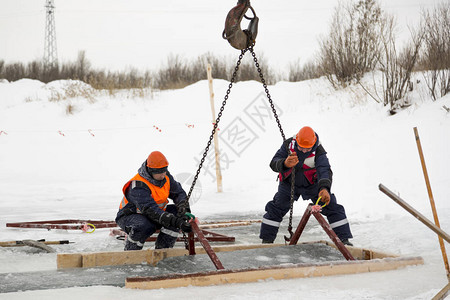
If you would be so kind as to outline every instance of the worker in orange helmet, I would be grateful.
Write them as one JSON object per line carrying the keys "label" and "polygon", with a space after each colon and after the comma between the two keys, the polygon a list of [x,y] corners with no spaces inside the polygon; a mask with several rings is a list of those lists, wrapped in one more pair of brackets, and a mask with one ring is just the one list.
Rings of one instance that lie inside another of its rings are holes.
{"label": "worker in orange helmet", "polygon": [[273,243],[277,234],[282,220],[285,215],[290,209],[291,191],[291,175],[293,170],[295,170],[294,198],[295,202],[301,195],[304,200],[311,200],[314,204],[320,196],[320,204],[325,205],[322,209],[321,213],[326,216],[331,227],[344,244],[352,246],[352,244],[349,240],[352,236],[344,207],[336,202],[336,196],[331,192],[332,178],[332,172],[327,155],[327,153],[321,143],[317,134],[311,127],[305,126],[293,137],[286,140],[281,147],[276,153],[270,163],[272,170],[278,173],[279,183],[278,190],[273,199],[266,204],[265,211],[260,230],[260,237],[264,243]]}
{"label": "worker in orange helmet", "polygon": [[[172,248],[176,242],[180,229],[184,232],[189,232],[192,230],[189,221],[190,218],[195,218],[190,212],[190,208],[186,193],[183,189],[180,183],[175,180],[168,170],[168,161],[164,155],[159,151],[155,151],[149,154],[147,159],[138,170],[138,173],[123,186],[123,197],[115,220],[119,227],[127,233],[127,237],[124,250],[138,250],[142,249],[145,242],[157,229],[160,229],[155,245],[155,249],[168,248]],[[169,198],[172,199],[175,205],[169,203]]]}

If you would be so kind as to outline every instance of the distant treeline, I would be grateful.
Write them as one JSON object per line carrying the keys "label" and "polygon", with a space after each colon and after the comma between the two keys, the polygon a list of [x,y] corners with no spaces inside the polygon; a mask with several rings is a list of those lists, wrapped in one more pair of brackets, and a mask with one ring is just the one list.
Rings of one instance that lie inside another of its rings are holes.
{"label": "distant treeline", "polygon": [[[412,87],[411,82],[411,74],[415,71],[423,72],[425,81],[433,100],[450,93],[450,1],[445,0],[430,10],[422,10],[420,24],[415,28],[409,28],[412,37],[399,49],[395,35],[397,30],[395,18],[382,10],[378,0],[360,0],[355,2],[348,0],[345,2],[339,2],[332,17],[328,34],[320,39],[320,48],[314,60],[302,64],[298,61],[290,65],[288,70],[280,75],[272,70],[263,55],[258,54],[259,65],[267,84],[273,84],[280,80],[301,81],[325,76],[336,89],[343,88],[352,84],[360,84],[364,75],[379,70],[382,75],[381,94],[376,93],[377,87],[364,87],[365,91],[373,90],[375,94],[370,94],[375,101],[390,106],[392,112],[403,105],[401,101]],[[35,61],[28,64],[16,63],[7,64],[0,60],[0,77],[12,81],[22,78],[30,78],[48,82],[59,79],[77,79],[85,82],[97,89],[122,89],[139,88],[170,89],[181,88],[207,78],[206,69],[207,63],[211,64],[213,78],[230,80],[237,62],[224,57],[217,57],[210,53],[204,54],[195,59],[188,60],[176,55],[169,56],[166,65],[158,71],[139,72],[135,69],[122,72],[111,72],[103,70],[94,70],[85,55],[85,51],[80,51],[77,60],[72,63],[68,63],[46,70],[41,61]],[[260,81],[260,77],[255,67],[255,63],[250,55],[246,55],[240,65],[236,81],[255,80]]]}
{"label": "distant treeline", "polygon": [[[217,57],[210,53],[204,54],[195,59],[187,60],[178,55],[169,56],[164,67],[157,71],[150,71],[142,72],[136,69],[130,69],[126,71],[114,72],[93,69],[84,51],[79,51],[77,61],[61,64],[52,68],[45,68],[43,61],[33,61],[27,64],[17,62],[8,64],[0,59],[0,79],[6,79],[11,82],[23,78],[35,79],[47,83],[56,80],[69,79],[80,80],[89,84],[95,89],[122,89],[143,88],[166,89],[178,89],[207,78],[206,67],[208,63],[212,66],[212,78],[230,80],[236,63],[224,57]],[[253,61],[244,59],[240,66],[236,81],[261,80]],[[266,59],[262,56],[258,61],[267,84],[273,84],[277,82],[277,76],[272,73],[268,66]]]}

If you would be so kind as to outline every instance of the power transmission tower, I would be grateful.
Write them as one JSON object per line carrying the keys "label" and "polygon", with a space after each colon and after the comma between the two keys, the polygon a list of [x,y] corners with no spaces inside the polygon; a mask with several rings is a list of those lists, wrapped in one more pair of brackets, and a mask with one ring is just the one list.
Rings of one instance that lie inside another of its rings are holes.
{"label": "power transmission tower", "polygon": [[50,70],[57,66],[58,64],[57,58],[56,37],[55,25],[54,10],[55,6],[53,0],[46,0],[46,19],[45,38],[44,61],[44,66],[45,70]]}

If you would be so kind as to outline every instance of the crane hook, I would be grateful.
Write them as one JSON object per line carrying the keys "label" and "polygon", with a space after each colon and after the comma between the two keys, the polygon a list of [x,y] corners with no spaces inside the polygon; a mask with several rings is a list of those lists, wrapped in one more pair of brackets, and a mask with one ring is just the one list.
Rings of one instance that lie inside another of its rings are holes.
{"label": "crane hook", "polygon": [[[257,34],[259,18],[256,15],[255,11],[251,6],[249,0],[239,0],[236,6],[230,10],[226,18],[225,24],[225,28],[222,34],[222,38],[227,39],[231,46],[239,50],[242,50],[254,45]],[[242,30],[240,24],[243,17],[250,20],[249,24],[246,30]],[[245,14],[249,8],[252,12],[254,17],[247,17]]]}

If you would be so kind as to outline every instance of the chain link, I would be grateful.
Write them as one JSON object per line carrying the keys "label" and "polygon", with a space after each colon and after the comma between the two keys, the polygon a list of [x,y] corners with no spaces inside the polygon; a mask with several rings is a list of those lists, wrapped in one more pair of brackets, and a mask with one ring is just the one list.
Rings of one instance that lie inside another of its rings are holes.
{"label": "chain link", "polygon": [[[221,107],[215,122],[210,136],[206,147],[199,165],[190,188],[187,198],[188,202],[190,198],[195,185],[208,152],[213,138],[219,123],[225,106],[232,88],[233,84],[236,80],[238,70],[242,59],[247,51],[250,51],[257,70],[262,84],[270,104],[273,114],[278,126],[278,127],[284,142],[286,138],[284,133],[277,113],[270,94],[264,77],[255,53],[253,49],[253,45],[249,45],[251,46],[241,51],[233,73]],[[289,225],[288,230],[291,234],[292,238],[292,222],[294,195],[295,167],[291,175],[291,188],[290,211]],[[187,239],[184,233],[183,233],[186,249],[188,249]]]}
{"label": "chain link", "polygon": [[260,77],[262,83],[271,107],[273,113],[275,118],[281,134],[284,142],[286,140],[285,135],[284,133],[280,122],[274,105],[265,80],[261,69],[252,46],[249,49],[253,57],[254,62]]}
{"label": "chain link", "polygon": [[292,169],[291,176],[291,186],[290,205],[290,213],[289,218],[288,231],[290,235],[289,239],[285,241],[290,241],[290,238],[291,240],[293,234],[292,230],[293,212],[294,197],[295,179],[295,171],[296,173],[295,167],[296,167],[295,165]]}
{"label": "chain link", "polygon": [[[274,105],[262,72],[252,45],[249,49],[252,55],[262,83],[264,88],[271,107],[273,113],[279,128],[281,134],[284,142],[286,139]],[[292,230],[293,212],[294,197],[295,181],[295,166],[294,166],[291,173],[291,184],[290,207],[290,211],[288,229],[290,236],[289,238],[285,237],[286,242],[291,240],[293,234]],[[288,153],[290,152],[288,145]]]}
{"label": "chain link", "polygon": [[240,51],[241,53],[237,62],[231,79],[223,101],[217,117],[212,130],[210,137],[197,170],[192,183],[187,197],[187,201],[189,201],[193,190],[197,180],[201,169],[206,157],[213,138],[219,123],[225,106],[232,88],[233,84],[236,80],[238,70],[242,59],[246,52],[247,52],[248,48]]}
{"label": "chain link", "polygon": [[182,232],[183,236],[183,239],[186,251],[187,250],[189,250],[189,246],[188,242],[187,237],[184,231]]}

